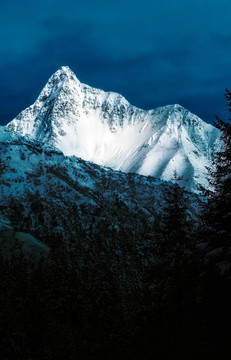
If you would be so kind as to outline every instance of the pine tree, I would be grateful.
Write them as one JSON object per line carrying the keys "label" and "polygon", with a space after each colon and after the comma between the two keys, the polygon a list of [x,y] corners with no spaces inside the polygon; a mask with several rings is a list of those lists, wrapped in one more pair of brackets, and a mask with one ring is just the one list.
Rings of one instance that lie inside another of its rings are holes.
{"label": "pine tree", "polygon": [[[208,336],[207,341],[208,353],[217,353],[221,357],[226,357],[230,354],[228,334],[231,318],[230,304],[231,300],[231,118],[225,121],[216,116],[215,127],[221,131],[222,149],[214,153],[213,160],[213,169],[209,169],[209,181],[212,188],[210,191],[204,192],[206,199],[204,206],[203,216],[204,224],[201,234],[202,240],[206,245],[204,252],[205,257],[204,270],[203,300],[204,304],[204,311]],[[226,98],[230,114],[231,116],[231,92],[226,89]]]}
{"label": "pine tree", "polygon": [[[151,269],[147,272],[145,280],[148,284],[147,295],[150,302],[145,306],[150,309],[146,319],[152,319],[145,325],[149,330],[145,336],[152,336],[152,341],[155,346],[155,350],[160,356],[174,355],[178,358],[195,358],[198,342],[195,336],[200,336],[200,332],[198,306],[198,302],[197,298],[199,293],[198,282],[200,271],[200,258],[194,234],[196,223],[192,216],[190,196],[183,187],[179,185],[181,179],[175,171],[172,179],[173,184],[167,188],[164,193],[163,206],[159,220],[159,224],[155,224],[154,235],[154,240],[156,244],[156,251],[157,259]],[[169,345],[165,348],[166,341]]]}
{"label": "pine tree", "polygon": [[[208,171],[210,177],[209,182],[212,187],[212,191],[207,192],[207,199],[204,214],[205,223],[208,230],[207,234],[208,248],[212,257],[216,258],[216,262],[217,270],[221,272],[231,269],[231,252],[230,254],[231,246],[231,117],[227,122],[217,117],[214,123],[215,127],[221,131],[221,137],[223,144],[222,149],[214,154],[213,159],[213,170]],[[231,116],[231,92],[226,89],[226,97],[230,114]]]}

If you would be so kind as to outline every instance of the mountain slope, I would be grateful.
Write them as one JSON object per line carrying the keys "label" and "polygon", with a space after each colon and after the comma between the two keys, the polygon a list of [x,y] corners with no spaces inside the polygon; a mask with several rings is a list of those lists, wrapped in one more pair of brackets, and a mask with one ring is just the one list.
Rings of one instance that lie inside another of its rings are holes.
{"label": "mountain slope", "polygon": [[10,260],[12,257],[12,250],[14,250],[14,255],[20,255],[20,251],[23,250],[24,256],[29,259],[33,261],[33,263],[37,263],[41,257],[47,258],[49,252],[49,248],[43,243],[35,238],[31,235],[26,233],[16,231],[12,226],[9,220],[0,215],[0,252],[3,258]]}
{"label": "mountain slope", "polygon": [[144,175],[151,175],[166,180],[170,180],[175,169],[184,179],[184,184],[187,188],[195,190],[198,183],[208,187],[206,178],[207,174],[206,167],[211,165],[211,151],[220,145],[218,130],[203,121],[179,105],[170,105],[153,110],[145,111],[130,105],[126,99],[120,95],[115,93],[102,91],[80,83],[69,67],[63,67],[51,77],[34,104],[23,111],[6,126],[10,129],[16,131],[22,135],[29,134],[38,140],[59,148],[66,155],[74,155],[103,166],[108,166],[115,170],[120,170],[126,172],[134,172]]}
{"label": "mountain slope", "polygon": [[[1,269],[0,276],[1,290],[0,294],[2,327],[2,341],[5,345],[2,359],[25,359],[111,359],[112,349],[115,359],[122,358],[143,359],[143,354],[148,354],[146,360],[150,358],[149,348],[162,349],[168,337],[173,334],[172,350],[175,346],[175,321],[179,302],[174,290],[186,283],[187,294],[183,293],[184,316],[183,331],[191,324],[195,325],[195,316],[198,312],[198,297],[201,293],[201,263],[202,253],[198,253],[194,237],[199,218],[193,211],[197,207],[185,196],[181,197],[188,210],[183,212],[185,220],[190,223],[190,235],[182,241],[182,234],[172,228],[166,201],[169,194],[186,194],[170,184],[153,178],[111,170],[72,156],[64,156],[62,152],[28,136],[24,137],[0,126],[0,251]],[[195,347],[195,339],[191,340],[191,327],[187,335],[190,340],[190,350]],[[195,334],[201,325],[200,321],[195,328]],[[197,196],[191,194],[191,198],[195,200]],[[159,334],[156,343],[152,341]],[[147,338],[151,328],[151,336]]]}
{"label": "mountain slope", "polygon": [[52,239],[61,236],[65,239],[76,241],[82,238],[89,237],[95,241],[97,234],[114,233],[122,238],[128,233],[134,232],[134,236],[148,232],[152,233],[154,215],[160,211],[163,193],[170,185],[151,177],[146,177],[135,174],[128,174],[101,167],[93,163],[87,162],[74,156],[66,157],[58,149],[47,146],[40,142],[34,140],[28,136],[24,137],[3,127],[0,127],[0,190],[1,194],[0,201],[0,215],[10,219],[15,230],[31,234],[41,241],[48,241],[47,246]]}

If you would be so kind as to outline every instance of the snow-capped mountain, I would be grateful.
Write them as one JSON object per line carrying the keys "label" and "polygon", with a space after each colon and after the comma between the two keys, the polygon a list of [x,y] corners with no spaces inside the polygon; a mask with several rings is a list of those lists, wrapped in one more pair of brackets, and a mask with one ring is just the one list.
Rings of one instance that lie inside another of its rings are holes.
{"label": "snow-capped mountain", "polygon": [[62,68],[53,74],[33,105],[23,111],[7,125],[8,128],[24,135],[28,134],[38,140],[58,148],[66,155],[75,155],[83,159],[124,172],[133,172],[144,175],[150,175],[166,180],[171,180],[174,170],[184,178],[184,184],[187,188],[195,190],[198,183],[206,187],[209,186],[206,179],[207,173],[206,167],[211,167],[211,151],[220,146],[219,133],[217,129],[203,121],[179,105],[170,105],[147,111],[134,107],[122,96],[116,93],[102,91],[81,83],[67,66]]}

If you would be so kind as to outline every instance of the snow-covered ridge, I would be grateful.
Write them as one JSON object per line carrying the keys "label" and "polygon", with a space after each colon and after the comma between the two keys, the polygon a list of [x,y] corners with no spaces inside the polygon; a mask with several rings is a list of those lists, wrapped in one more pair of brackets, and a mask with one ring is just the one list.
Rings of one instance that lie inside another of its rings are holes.
{"label": "snow-covered ridge", "polygon": [[35,103],[23,111],[7,125],[8,128],[24,135],[28,134],[38,140],[59,148],[66,155],[75,155],[89,161],[118,170],[126,172],[134,172],[144,175],[151,175],[166,180],[171,179],[175,169],[184,179],[184,184],[187,188],[195,189],[198,183],[206,187],[208,186],[206,178],[207,174],[206,167],[211,167],[211,152],[220,145],[219,134],[218,130],[203,121],[179,105],[170,105],[147,111],[134,107],[122,96],[116,93],[102,91],[81,83],[68,67],[61,67],[48,81]]}

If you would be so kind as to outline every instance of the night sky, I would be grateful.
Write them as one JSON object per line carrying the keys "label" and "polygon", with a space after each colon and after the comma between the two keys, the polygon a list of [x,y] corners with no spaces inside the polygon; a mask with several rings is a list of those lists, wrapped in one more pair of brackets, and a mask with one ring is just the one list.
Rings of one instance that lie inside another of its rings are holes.
{"label": "night sky", "polygon": [[62,65],[68,65],[75,73],[79,80],[92,86],[121,93],[132,104],[145,109],[149,109],[168,104],[179,103],[208,122],[212,122],[217,114],[226,119],[227,113],[224,95],[226,88],[231,88],[231,0],[160,0],[111,0],[42,0],[35,2],[28,0],[0,0],[0,115],[0,123],[4,125],[13,118],[22,110],[34,102],[50,76]]}

